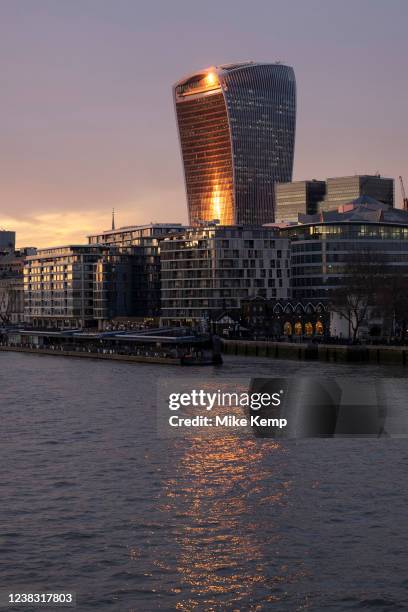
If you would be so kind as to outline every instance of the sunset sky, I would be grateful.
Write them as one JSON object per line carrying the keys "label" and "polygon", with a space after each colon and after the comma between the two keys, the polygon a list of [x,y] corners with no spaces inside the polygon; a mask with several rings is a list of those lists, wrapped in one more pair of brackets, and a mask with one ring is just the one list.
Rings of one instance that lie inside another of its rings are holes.
{"label": "sunset sky", "polygon": [[86,234],[109,228],[112,206],[117,210],[117,225],[187,220],[184,187],[171,90],[172,84],[186,73],[212,65],[245,60],[282,61],[294,67],[298,86],[298,108],[294,179],[315,178],[360,173],[379,173],[396,178],[397,205],[401,202],[398,174],[403,174],[408,191],[408,45],[407,34],[408,2],[404,0],[204,0],[169,0],[142,2],[135,0],[0,0],[0,228],[16,229],[18,246],[45,246],[84,241]]}

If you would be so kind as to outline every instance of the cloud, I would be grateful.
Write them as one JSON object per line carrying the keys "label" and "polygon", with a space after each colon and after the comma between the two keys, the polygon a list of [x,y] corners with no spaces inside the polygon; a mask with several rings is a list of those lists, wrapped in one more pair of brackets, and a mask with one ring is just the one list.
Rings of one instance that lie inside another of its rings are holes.
{"label": "cloud", "polygon": [[[19,210],[10,210],[6,213],[0,214],[0,227],[12,231],[16,231],[16,242],[19,247],[29,246],[40,247],[62,246],[69,244],[86,244],[88,235],[98,233],[111,227],[112,209],[109,205],[99,209],[91,208],[87,210],[72,209],[68,211],[64,210],[41,210],[36,214],[25,214]],[[184,198],[180,198],[177,191],[158,191],[153,194],[146,194],[142,196],[143,203],[139,199],[116,202],[115,211],[116,227],[144,224],[152,222],[186,222],[186,208]]]}

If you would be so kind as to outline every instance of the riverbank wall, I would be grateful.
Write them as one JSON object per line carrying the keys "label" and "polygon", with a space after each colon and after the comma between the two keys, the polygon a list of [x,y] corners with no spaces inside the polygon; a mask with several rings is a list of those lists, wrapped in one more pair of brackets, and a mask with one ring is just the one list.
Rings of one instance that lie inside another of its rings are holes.
{"label": "riverbank wall", "polygon": [[408,346],[363,346],[316,344],[264,341],[232,340],[222,339],[222,350],[223,354],[273,358],[280,359],[309,360],[319,360],[327,362],[340,363],[368,363],[398,365],[408,366]]}
{"label": "riverbank wall", "polygon": [[97,353],[85,351],[71,351],[55,350],[40,348],[36,348],[9,346],[0,346],[0,351],[5,352],[19,352],[30,353],[38,355],[46,355],[97,359],[110,360],[132,362],[174,365],[182,365],[182,361],[180,358],[160,357],[154,357],[134,355],[129,355],[113,353]]}

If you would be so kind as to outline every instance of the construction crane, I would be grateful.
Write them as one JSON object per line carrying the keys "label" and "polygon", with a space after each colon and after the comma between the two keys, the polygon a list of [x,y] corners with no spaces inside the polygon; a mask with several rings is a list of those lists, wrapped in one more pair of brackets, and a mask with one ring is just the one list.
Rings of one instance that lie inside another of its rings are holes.
{"label": "construction crane", "polygon": [[408,199],[406,195],[403,181],[402,176],[399,176],[400,183],[401,185],[401,189],[403,200],[403,210],[408,211]]}

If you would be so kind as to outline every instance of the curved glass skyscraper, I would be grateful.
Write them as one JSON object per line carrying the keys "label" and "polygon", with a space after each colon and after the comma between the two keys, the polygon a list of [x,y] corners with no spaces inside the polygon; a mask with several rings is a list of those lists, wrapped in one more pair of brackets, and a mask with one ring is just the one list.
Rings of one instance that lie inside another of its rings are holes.
{"label": "curved glass skyscraper", "polygon": [[259,224],[274,221],[274,182],[291,182],[293,165],[296,116],[296,86],[293,68],[278,63],[270,64],[249,62],[209,68],[188,76],[176,83],[173,89],[185,178],[190,224],[196,225],[202,221],[217,219],[223,224]]}

